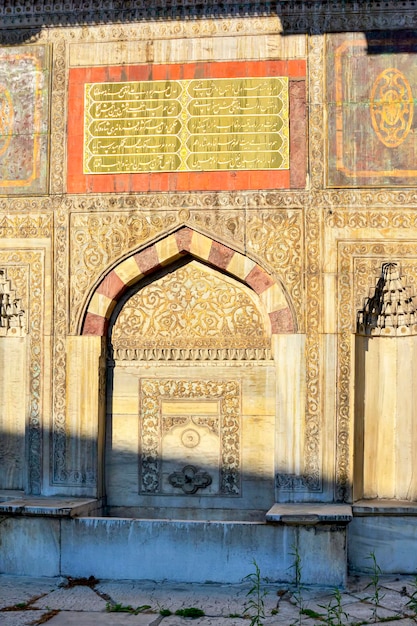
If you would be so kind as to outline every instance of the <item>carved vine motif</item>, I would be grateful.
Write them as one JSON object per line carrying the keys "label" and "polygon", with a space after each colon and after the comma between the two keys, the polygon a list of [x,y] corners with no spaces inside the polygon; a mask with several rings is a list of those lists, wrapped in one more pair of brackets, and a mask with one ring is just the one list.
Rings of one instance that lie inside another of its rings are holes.
{"label": "carved vine motif", "polygon": [[[321,250],[320,246],[322,222],[321,211],[318,204],[310,200],[306,207],[304,215],[306,278],[306,317],[308,321],[308,333],[306,339],[306,406],[303,475],[285,474],[276,476],[276,486],[280,491],[322,491],[321,441],[321,406],[320,345],[322,290],[320,274]],[[324,181],[324,132],[322,99],[323,89],[324,47],[323,37],[313,35],[310,39],[310,96],[311,100],[310,115],[310,131],[311,143],[310,147],[312,180],[314,189],[320,188]]]}
{"label": "carved vine motif", "polygon": [[272,213],[265,211],[249,214],[247,224],[247,236],[248,248],[254,251],[260,258],[265,259],[280,277],[287,289],[292,299],[300,326],[303,327],[303,308],[302,304],[303,298],[303,286],[302,281],[303,271],[302,252],[303,248],[302,221],[302,213],[298,211],[284,210],[277,210]]}
{"label": "carved vine motif", "polygon": [[226,496],[240,495],[240,384],[236,381],[171,380],[164,379],[160,380],[144,379],[140,382],[141,410],[141,451],[140,492],[146,494],[159,493],[161,486],[160,434],[161,430],[161,400],[188,399],[196,401],[218,399],[220,410],[220,494]]}
{"label": "carved vine motif", "polygon": [[43,312],[42,285],[44,273],[43,256],[43,251],[19,250],[0,250],[0,264],[3,268],[7,268],[7,274],[16,280],[15,285],[24,296],[23,303],[27,309],[30,322],[29,345],[29,412],[28,435],[28,460],[29,486],[30,492],[36,495],[41,493],[42,441],[42,426],[41,422],[42,406],[42,365],[43,343]]}
{"label": "carved vine motif", "polygon": [[268,340],[261,315],[249,294],[238,285],[207,271],[197,263],[193,261],[145,287],[129,299],[122,309],[113,327],[112,342],[115,350],[137,347],[142,348],[170,348],[174,345],[176,350],[198,348],[268,348]]}
{"label": "carved vine motif", "polygon": [[417,265],[417,244],[402,242],[386,243],[339,243],[339,264],[338,271],[340,278],[339,290],[340,296],[339,314],[338,357],[337,384],[339,391],[337,398],[336,496],[339,501],[350,500],[350,482],[351,475],[349,446],[350,442],[351,423],[350,404],[351,382],[353,362],[351,351],[351,337],[356,328],[356,313],[362,306],[370,285],[380,273],[382,264],[388,259],[401,259],[401,269],[415,292],[416,287]]}

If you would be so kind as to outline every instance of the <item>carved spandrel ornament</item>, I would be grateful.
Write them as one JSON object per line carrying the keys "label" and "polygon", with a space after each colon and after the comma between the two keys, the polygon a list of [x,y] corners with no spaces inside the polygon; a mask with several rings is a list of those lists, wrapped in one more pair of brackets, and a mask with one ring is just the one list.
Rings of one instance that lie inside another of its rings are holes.
{"label": "carved spandrel ornament", "polygon": [[6,268],[0,269],[0,337],[4,336],[23,337],[26,333],[26,316],[25,312],[22,308],[21,299],[17,296],[16,291],[12,286],[11,282],[8,277]]}
{"label": "carved spandrel ornament", "polygon": [[380,277],[370,296],[366,299],[363,309],[358,312],[357,333],[361,335],[387,337],[416,335],[417,331],[417,313],[413,293],[409,285],[404,285],[397,263],[383,263]]}

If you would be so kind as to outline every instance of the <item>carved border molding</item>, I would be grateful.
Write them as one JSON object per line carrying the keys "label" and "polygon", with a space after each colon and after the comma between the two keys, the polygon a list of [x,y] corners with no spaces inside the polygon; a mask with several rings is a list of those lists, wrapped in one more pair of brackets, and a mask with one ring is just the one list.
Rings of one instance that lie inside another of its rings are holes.
{"label": "carved border molding", "polygon": [[[306,316],[308,327],[306,342],[306,398],[304,460],[304,476],[306,489],[312,491],[322,491],[321,435],[321,415],[322,397],[321,393],[320,356],[322,289],[321,264],[322,210],[313,203],[305,211],[305,225],[306,287]],[[320,187],[324,181],[324,126],[322,100],[323,94],[324,60],[324,39],[318,35],[310,39],[309,55],[311,59],[310,86],[310,126],[311,146],[310,151],[312,182],[314,188]]]}
{"label": "carved border molding", "polygon": [[8,273],[22,296],[28,314],[29,370],[29,407],[27,444],[28,458],[28,487],[30,493],[37,495],[41,494],[42,472],[42,406],[43,352],[44,290],[43,286],[45,259],[45,252],[41,250],[26,250],[18,249],[10,250],[0,249],[0,266],[7,269]]}
{"label": "carved border molding", "polygon": [[[67,280],[69,267],[68,258],[68,243],[69,221],[65,209],[57,209],[55,216],[54,251],[54,320],[53,355],[54,372],[53,381],[53,409],[52,442],[50,456],[50,481],[52,485],[80,486],[86,482],[86,478],[76,472],[68,470],[67,466],[66,433],[66,344],[67,322],[67,307],[68,297]],[[90,476],[90,483],[94,482],[94,478]]]}
{"label": "carved border molding", "polygon": [[353,415],[351,411],[351,387],[354,374],[354,355],[352,355],[352,337],[356,329],[356,314],[363,306],[363,302],[369,292],[369,287],[380,275],[382,263],[388,261],[398,262],[409,283],[416,287],[417,273],[417,242],[393,241],[389,242],[338,242],[339,304],[338,308],[339,326],[337,353],[337,388],[338,388],[336,413],[337,417],[336,430],[336,500],[341,501],[349,501],[351,497],[352,470],[350,466],[353,424]]}
{"label": "carved border molding", "polygon": [[[243,212],[262,209],[303,209],[312,204],[321,207],[326,216],[326,225],[337,226],[341,215],[348,220],[349,214],[368,215],[370,206],[383,216],[388,216],[393,212],[412,210],[417,204],[417,189],[373,190],[323,190],[315,188],[310,191],[299,191],[293,190],[248,192],[244,191],[228,192],[184,192],[148,193],[131,195],[127,194],[97,194],[18,197],[0,197],[0,212],[26,213],[33,212],[38,213],[53,212],[59,207],[65,207],[69,213],[87,212],[91,213],[111,211],[154,210],[200,211],[229,209]],[[323,147],[316,143],[316,138],[311,127],[311,153],[315,159],[323,152]],[[317,181],[321,179],[322,164],[315,162],[314,171],[318,173]],[[319,117],[323,115],[323,107],[318,107],[316,111]],[[62,161],[57,164],[57,168],[63,170]]]}
{"label": "carved border molding", "polygon": [[[321,325],[322,289],[321,264],[322,210],[318,202],[311,201],[306,204],[304,212],[304,247],[306,284],[305,288],[306,324],[306,400],[304,454],[304,466],[302,475],[280,474],[276,475],[276,486],[280,491],[317,492],[322,491],[321,430],[321,409],[322,401],[320,368],[321,352],[320,347]],[[322,36],[312,36],[309,42],[310,73],[309,77],[310,105],[310,155],[313,192],[310,198],[317,200],[320,194],[315,191],[323,185],[324,177],[324,148],[323,97],[324,44]]]}
{"label": "carved border molding", "polygon": [[[371,228],[382,229],[393,228],[404,229],[417,228],[417,215],[415,211],[405,210],[395,210],[389,209],[385,211],[375,210],[357,210],[342,209],[328,212],[325,218],[325,225],[332,228],[352,228],[356,229]],[[417,204],[417,196],[416,198],[416,206]]]}

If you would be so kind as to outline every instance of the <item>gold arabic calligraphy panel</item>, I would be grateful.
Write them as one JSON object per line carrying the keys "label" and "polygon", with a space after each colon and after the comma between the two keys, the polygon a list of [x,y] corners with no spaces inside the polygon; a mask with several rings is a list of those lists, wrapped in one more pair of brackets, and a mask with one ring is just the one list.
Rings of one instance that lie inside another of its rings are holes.
{"label": "gold arabic calligraphy panel", "polygon": [[258,78],[243,78],[143,81],[100,83],[86,83],[85,91],[84,174],[238,170],[281,170],[289,168],[289,94],[287,77],[262,77]]}

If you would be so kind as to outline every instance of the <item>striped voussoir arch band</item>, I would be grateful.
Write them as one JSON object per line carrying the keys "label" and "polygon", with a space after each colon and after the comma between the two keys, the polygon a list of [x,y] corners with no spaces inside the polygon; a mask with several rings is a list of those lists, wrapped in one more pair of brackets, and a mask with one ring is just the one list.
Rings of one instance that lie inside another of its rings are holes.
{"label": "striped voussoir arch band", "polygon": [[82,328],[82,335],[102,336],[106,334],[109,319],[119,299],[126,289],[144,277],[186,255],[190,255],[244,282],[257,294],[265,306],[271,322],[271,330],[273,334],[295,332],[295,323],[282,287],[266,272],[251,259],[187,227],[183,227],[167,237],[122,261],[107,274],[96,288],[89,302]]}

